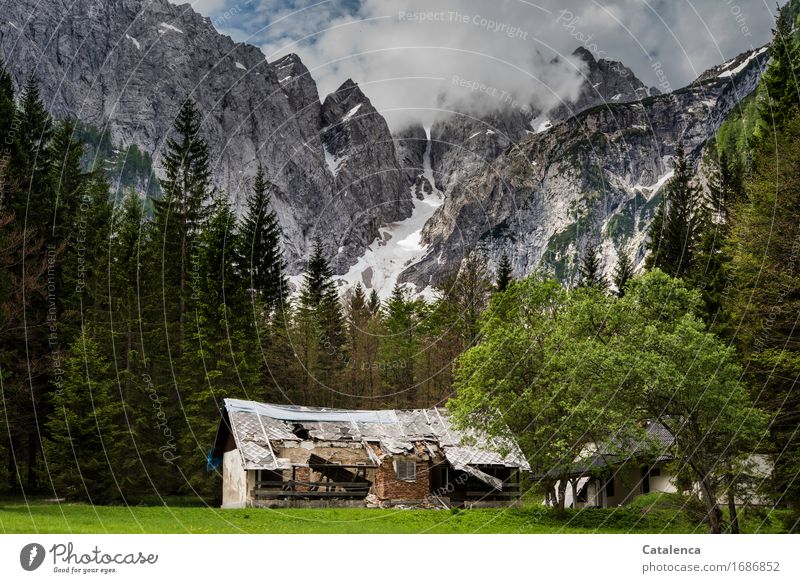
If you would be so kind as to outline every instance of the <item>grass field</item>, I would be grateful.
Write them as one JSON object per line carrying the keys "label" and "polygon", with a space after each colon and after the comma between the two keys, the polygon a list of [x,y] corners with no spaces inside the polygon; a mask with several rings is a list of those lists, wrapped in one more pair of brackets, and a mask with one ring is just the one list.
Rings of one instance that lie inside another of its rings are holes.
{"label": "grass field", "polygon": [[[25,503],[18,500],[0,501],[0,533],[283,533],[442,533],[676,533],[705,532],[705,527],[690,520],[681,506],[666,498],[643,497],[630,507],[612,509],[568,510],[564,516],[558,516],[551,510],[534,504],[519,509],[425,510],[333,509],[255,509],[230,510],[195,506],[91,506],[83,504]],[[744,532],[781,532],[783,524],[779,513],[767,514],[746,515],[743,525]]]}

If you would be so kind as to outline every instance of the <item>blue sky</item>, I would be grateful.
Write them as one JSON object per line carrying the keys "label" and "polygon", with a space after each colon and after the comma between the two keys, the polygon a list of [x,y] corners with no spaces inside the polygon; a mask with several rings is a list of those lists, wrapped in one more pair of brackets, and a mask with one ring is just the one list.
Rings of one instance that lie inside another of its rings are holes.
{"label": "blue sky", "polygon": [[[649,86],[666,82],[672,89],[685,85],[710,66],[726,61],[741,52],[770,41],[775,3],[771,0],[301,0],[195,0],[194,9],[210,17],[218,29],[237,40],[259,46],[271,60],[289,52],[297,52],[311,70],[323,96],[349,77],[360,83],[379,109],[389,110],[389,116],[402,121],[404,108],[433,109],[460,99],[455,77],[497,88],[496,94],[506,94],[526,99],[531,95],[546,103],[568,98],[576,85],[576,67],[567,64],[569,55],[579,44],[588,47],[597,57],[623,61]],[[550,61],[558,55],[563,65],[554,68]]]}

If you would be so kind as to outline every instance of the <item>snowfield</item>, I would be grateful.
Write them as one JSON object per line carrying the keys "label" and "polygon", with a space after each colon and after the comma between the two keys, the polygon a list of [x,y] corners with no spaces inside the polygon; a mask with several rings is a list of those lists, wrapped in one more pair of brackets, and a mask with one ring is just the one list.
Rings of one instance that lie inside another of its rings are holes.
{"label": "snowfield", "polygon": [[425,128],[428,140],[424,156],[422,176],[426,178],[433,188],[431,193],[423,193],[423,200],[417,199],[412,187],[413,212],[411,216],[405,220],[387,225],[381,228],[377,237],[358,261],[347,273],[336,279],[342,293],[361,283],[368,291],[375,288],[381,299],[387,299],[391,294],[401,272],[424,257],[428,250],[421,240],[421,230],[443,201],[441,192],[435,187],[430,159],[430,128]]}

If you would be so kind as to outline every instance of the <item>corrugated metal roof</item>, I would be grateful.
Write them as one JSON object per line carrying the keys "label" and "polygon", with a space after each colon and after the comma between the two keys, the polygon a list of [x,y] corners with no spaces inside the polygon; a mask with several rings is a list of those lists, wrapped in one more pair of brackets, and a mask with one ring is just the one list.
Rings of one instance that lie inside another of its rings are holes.
{"label": "corrugated metal roof", "polygon": [[530,467],[516,444],[506,440],[489,440],[475,431],[461,432],[453,428],[446,410],[438,409],[361,411],[275,405],[225,398],[225,406],[231,421],[231,428],[247,469],[279,469],[283,462],[275,458],[270,441],[297,441],[301,439],[294,432],[300,429],[308,431],[309,438],[324,441],[350,441],[356,443],[377,443],[384,455],[412,453],[417,443],[439,445],[449,463],[460,470],[471,465],[498,465],[523,469],[529,471]]}

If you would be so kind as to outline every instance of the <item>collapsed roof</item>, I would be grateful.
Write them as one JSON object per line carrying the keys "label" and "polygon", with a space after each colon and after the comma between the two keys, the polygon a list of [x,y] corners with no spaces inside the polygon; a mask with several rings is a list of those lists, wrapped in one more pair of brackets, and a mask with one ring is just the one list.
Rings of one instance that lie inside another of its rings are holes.
{"label": "collapsed roof", "polygon": [[341,442],[362,443],[369,457],[378,464],[381,457],[414,453],[418,444],[429,449],[439,448],[452,467],[469,473],[478,472],[477,466],[501,466],[530,471],[530,467],[516,444],[511,440],[490,439],[475,432],[464,432],[453,428],[446,410],[437,408],[410,410],[350,410],[267,404],[247,400],[225,399],[223,416],[214,449],[213,457],[221,456],[227,434],[232,434],[246,470],[280,470],[299,465],[276,455],[272,442],[307,441]]}

